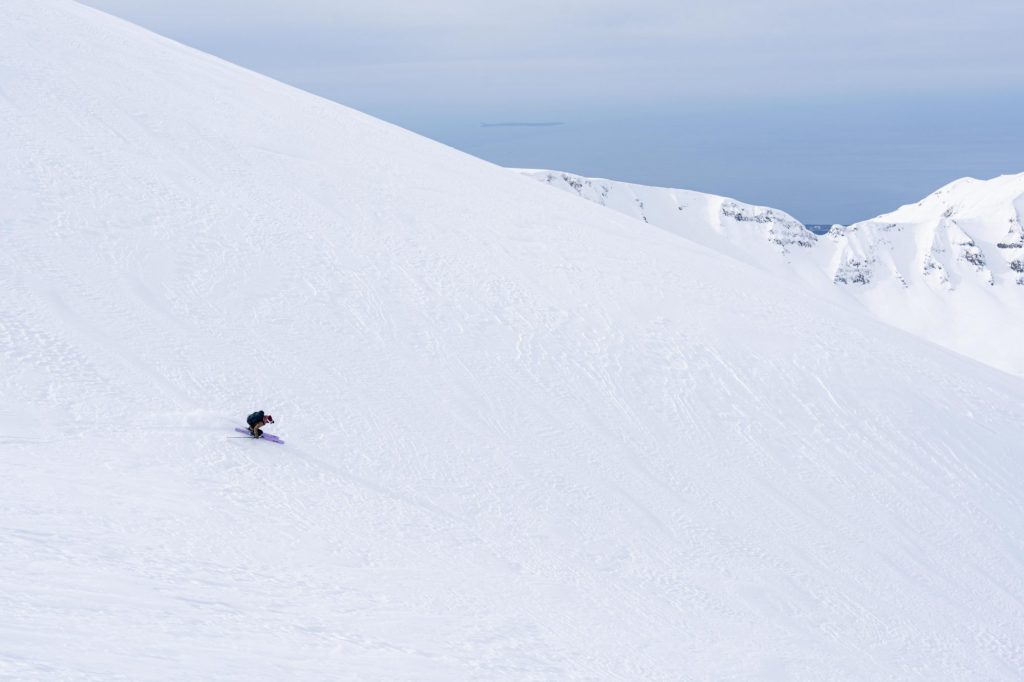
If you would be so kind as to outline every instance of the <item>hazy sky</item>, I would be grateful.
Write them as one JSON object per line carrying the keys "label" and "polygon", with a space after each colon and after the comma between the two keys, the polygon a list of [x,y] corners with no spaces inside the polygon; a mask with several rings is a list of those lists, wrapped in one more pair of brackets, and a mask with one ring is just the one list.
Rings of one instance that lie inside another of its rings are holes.
{"label": "hazy sky", "polygon": [[[196,47],[504,165],[552,168],[624,180],[714,192],[785,209],[806,222],[848,222],[866,218],[918,199],[955,177],[1024,172],[1024,0],[672,0],[175,0],[85,0],[89,4]],[[482,122],[563,121],[552,127],[481,127]]]}

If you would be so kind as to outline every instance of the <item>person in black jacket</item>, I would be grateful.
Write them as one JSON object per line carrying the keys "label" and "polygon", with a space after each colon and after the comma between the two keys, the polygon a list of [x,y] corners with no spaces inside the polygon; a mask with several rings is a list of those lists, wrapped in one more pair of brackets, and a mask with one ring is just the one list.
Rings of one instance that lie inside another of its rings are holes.
{"label": "person in black jacket", "polygon": [[247,419],[247,423],[249,426],[249,431],[254,438],[260,438],[262,435],[262,427],[269,423],[274,423],[273,417],[261,410],[250,414]]}

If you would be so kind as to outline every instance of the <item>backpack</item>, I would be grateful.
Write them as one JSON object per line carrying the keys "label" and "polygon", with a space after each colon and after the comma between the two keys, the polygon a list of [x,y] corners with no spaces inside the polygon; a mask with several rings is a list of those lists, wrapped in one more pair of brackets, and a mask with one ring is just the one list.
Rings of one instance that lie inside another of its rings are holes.
{"label": "backpack", "polygon": [[250,427],[253,426],[264,419],[264,413],[262,410],[251,414],[247,417],[247,422]]}

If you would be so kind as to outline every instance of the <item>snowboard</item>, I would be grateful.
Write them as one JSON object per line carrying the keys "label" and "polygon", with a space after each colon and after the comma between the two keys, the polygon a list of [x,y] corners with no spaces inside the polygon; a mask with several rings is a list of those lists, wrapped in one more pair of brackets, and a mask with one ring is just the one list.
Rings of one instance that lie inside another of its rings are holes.
{"label": "snowboard", "polygon": [[[264,431],[260,439],[265,440],[279,444],[284,444],[284,441],[277,437],[276,435],[270,434]],[[247,429],[239,427],[237,427],[234,429],[242,434],[251,435]]]}

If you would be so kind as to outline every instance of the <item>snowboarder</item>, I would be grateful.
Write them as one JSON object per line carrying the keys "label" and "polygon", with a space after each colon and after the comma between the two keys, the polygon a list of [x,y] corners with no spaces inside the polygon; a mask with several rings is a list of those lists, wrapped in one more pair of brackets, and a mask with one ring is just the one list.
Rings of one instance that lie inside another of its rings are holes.
{"label": "snowboarder", "polygon": [[262,427],[268,423],[274,423],[272,416],[264,413],[264,411],[260,410],[249,415],[247,419],[250,434],[255,438],[260,438],[262,435]]}

